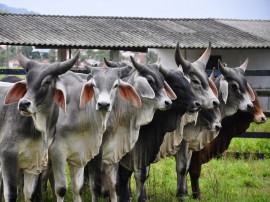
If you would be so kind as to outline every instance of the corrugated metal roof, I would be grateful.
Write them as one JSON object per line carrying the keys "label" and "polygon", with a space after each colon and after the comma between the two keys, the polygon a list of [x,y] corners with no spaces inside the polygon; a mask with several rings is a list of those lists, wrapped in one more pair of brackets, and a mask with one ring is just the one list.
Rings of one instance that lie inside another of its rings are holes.
{"label": "corrugated metal roof", "polygon": [[210,40],[213,48],[270,48],[270,21],[254,20],[209,19],[178,19],[156,18],[113,17],[74,16],[25,15],[9,14],[0,14],[0,44],[19,45],[52,46],[83,48],[115,49],[174,48],[177,41],[180,41],[181,48],[205,48]]}

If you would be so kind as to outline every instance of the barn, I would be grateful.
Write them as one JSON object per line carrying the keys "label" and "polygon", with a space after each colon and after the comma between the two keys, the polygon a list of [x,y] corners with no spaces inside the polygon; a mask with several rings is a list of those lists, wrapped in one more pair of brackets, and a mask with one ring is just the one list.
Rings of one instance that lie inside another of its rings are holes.
{"label": "barn", "polygon": [[112,17],[90,16],[63,16],[41,15],[0,14],[0,45],[29,45],[41,48],[55,48],[59,49],[59,58],[65,58],[66,49],[106,49],[111,50],[110,55],[112,59],[119,60],[119,51],[124,50],[140,52],[154,51],[162,58],[161,62],[164,67],[169,68],[176,68],[173,55],[176,42],[179,41],[182,52],[186,59],[192,61],[199,57],[207,46],[209,41],[212,43],[212,52],[210,60],[207,67],[209,71],[217,64],[217,60],[220,59],[230,67],[239,65],[249,58],[249,64],[246,73],[247,80],[258,93],[260,97],[260,101],[265,111],[270,109],[270,83],[268,82],[270,75],[270,20],[245,20],[223,19],[180,19],[158,18]]}

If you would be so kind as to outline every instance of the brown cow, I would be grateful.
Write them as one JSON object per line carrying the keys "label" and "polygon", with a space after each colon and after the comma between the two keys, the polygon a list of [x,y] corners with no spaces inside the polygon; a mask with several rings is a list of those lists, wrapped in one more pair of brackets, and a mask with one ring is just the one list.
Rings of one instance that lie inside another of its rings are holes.
{"label": "brown cow", "polygon": [[218,136],[205,147],[202,150],[193,152],[189,169],[190,179],[191,177],[191,183],[193,194],[193,198],[199,199],[201,196],[199,185],[199,180],[201,169],[202,164],[209,162],[214,156],[222,154],[229,146],[231,139],[245,132],[249,127],[251,122],[254,122],[258,124],[265,123],[266,119],[259,102],[255,92],[255,99],[253,102],[254,108],[253,112],[243,112],[239,111],[235,114],[231,116],[227,117],[222,120],[222,128]]}

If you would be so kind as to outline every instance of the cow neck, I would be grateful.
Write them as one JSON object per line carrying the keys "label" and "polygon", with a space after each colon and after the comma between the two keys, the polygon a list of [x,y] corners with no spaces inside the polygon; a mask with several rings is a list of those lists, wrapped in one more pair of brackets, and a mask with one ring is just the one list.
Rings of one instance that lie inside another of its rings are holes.
{"label": "cow neck", "polygon": [[215,84],[218,90],[218,97],[220,102],[220,106],[219,106],[221,114],[221,118],[222,120],[227,117],[230,116],[234,115],[237,111],[238,109],[234,107],[229,106],[228,103],[230,102],[224,103],[224,102],[222,98],[222,94],[220,88],[220,80],[225,78],[223,77],[225,76],[221,75],[215,79]]}

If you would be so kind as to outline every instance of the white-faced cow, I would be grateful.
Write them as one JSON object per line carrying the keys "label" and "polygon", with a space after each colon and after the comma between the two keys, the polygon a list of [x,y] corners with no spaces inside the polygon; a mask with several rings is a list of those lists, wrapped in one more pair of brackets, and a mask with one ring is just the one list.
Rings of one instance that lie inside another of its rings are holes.
{"label": "white-faced cow", "polygon": [[[180,120],[178,121],[179,123],[172,121],[174,127],[169,130],[166,124],[166,116],[160,115],[163,119],[158,118],[154,118],[152,122],[146,126],[141,127],[140,132],[139,138],[132,151],[127,154],[120,162],[123,167],[119,170],[124,174],[119,174],[124,176],[122,180],[125,185],[123,185],[125,188],[129,180],[129,177],[134,170],[137,183],[140,187],[137,187],[137,200],[145,200],[144,184],[148,176],[147,171],[149,170],[148,166],[155,160],[158,153],[163,140],[164,136],[167,132],[175,130],[180,124]],[[208,47],[199,59],[195,62],[191,63],[183,58],[180,52],[179,47],[179,43],[177,43],[175,53],[176,62],[179,67],[189,79],[192,90],[197,96],[197,102],[203,108],[215,108],[219,106],[219,101],[215,95],[215,92],[217,92],[216,88],[214,84],[207,76],[205,71],[206,65],[209,59],[211,51],[211,47],[210,42]],[[190,90],[186,92],[182,92],[182,96],[178,99],[185,101],[190,93]],[[154,144],[151,144],[156,137],[160,137],[159,141]],[[175,109],[183,107],[183,106],[177,104]],[[179,113],[178,118],[180,119],[183,114]],[[175,91],[178,86],[172,87]],[[123,198],[127,199],[126,194]],[[126,191],[122,191],[122,193],[126,193]],[[151,138],[148,140],[145,138]]]}
{"label": "white-faced cow", "polygon": [[90,184],[92,192],[92,201],[97,201],[99,195],[105,191],[109,191],[111,201],[117,201],[116,190],[116,182],[117,164],[125,154],[131,150],[136,142],[139,134],[139,130],[141,126],[149,123],[152,119],[155,111],[158,109],[164,110],[171,107],[172,101],[177,98],[174,93],[167,83],[164,80],[163,76],[161,75],[157,64],[152,64],[144,65],[137,62],[131,57],[131,61],[136,69],[132,74],[125,78],[127,82],[134,86],[134,87],[141,97],[142,102],[142,106],[140,109],[136,109],[130,105],[130,104],[119,99],[115,101],[112,112],[108,121],[108,126],[103,138],[102,146],[99,155],[92,161],[88,164],[89,172]]}
{"label": "white-faced cow", "polygon": [[120,69],[102,68],[92,68],[91,72],[88,76],[87,81],[83,79],[77,74],[70,72],[60,77],[65,86],[67,101],[67,108],[66,113],[60,113],[57,121],[55,138],[49,150],[55,182],[55,192],[57,197],[57,201],[63,201],[66,193],[66,164],[68,163],[70,170],[70,174],[74,201],[81,201],[81,192],[83,184],[84,166],[98,154],[102,139],[103,134],[106,128],[108,118],[113,106],[114,100],[125,99],[126,104],[131,102],[130,106],[136,108],[141,106],[141,100],[137,93],[131,85],[120,79],[123,74],[127,73],[133,68],[125,67]]}
{"label": "white-faced cow", "polygon": [[0,98],[1,102],[0,109],[1,116],[0,127],[1,138],[0,147],[0,157],[4,189],[4,193],[5,201],[16,201],[17,193],[18,170],[22,170],[24,174],[24,191],[25,201],[30,201],[40,172],[47,166],[48,158],[48,149],[53,139],[55,132],[55,126],[58,116],[59,110],[58,105],[65,111],[65,98],[63,90],[63,85],[59,80],[59,76],[69,70],[75,63],[79,56],[79,51],[75,57],[64,62],[48,64],[44,64],[29,60],[21,54],[19,56],[19,61],[26,72],[26,76],[25,80],[14,83],[1,82],[0,87]]}
{"label": "white-faced cow", "polygon": [[255,99],[253,102],[254,110],[251,112],[243,112],[239,110],[238,112],[231,116],[227,117],[222,120],[222,128],[217,137],[203,148],[202,150],[193,152],[190,164],[189,171],[191,182],[193,197],[197,199],[201,197],[201,192],[199,186],[199,181],[201,170],[202,164],[209,162],[213,157],[217,155],[221,155],[229,146],[231,139],[245,132],[249,127],[251,122],[254,122],[258,124],[264,123],[266,122],[266,118],[259,103],[257,96],[255,92]]}
{"label": "white-faced cow", "polygon": [[[240,67],[232,68],[224,67],[219,60],[220,71],[222,75],[215,79],[215,83],[218,89],[218,94],[220,101],[221,118],[223,119],[228,116],[235,114],[238,110],[245,111],[251,111],[253,108],[252,100],[253,102],[255,98],[253,91],[249,85],[246,81],[244,77],[244,73],[247,66],[248,60],[246,60]],[[178,177],[177,178],[177,196],[182,197],[187,194],[186,177],[191,159],[192,151],[199,151],[209,142],[205,142],[204,139],[198,138],[194,141],[197,142],[197,147],[194,147],[194,145],[188,145],[193,142],[191,142],[187,139],[181,142],[180,148],[176,154],[176,168]],[[214,136],[212,135],[209,137],[214,139],[218,135],[218,131]]]}

